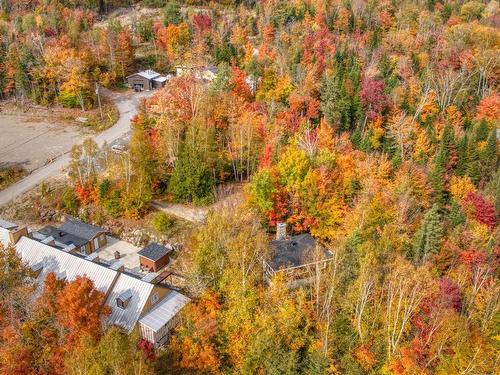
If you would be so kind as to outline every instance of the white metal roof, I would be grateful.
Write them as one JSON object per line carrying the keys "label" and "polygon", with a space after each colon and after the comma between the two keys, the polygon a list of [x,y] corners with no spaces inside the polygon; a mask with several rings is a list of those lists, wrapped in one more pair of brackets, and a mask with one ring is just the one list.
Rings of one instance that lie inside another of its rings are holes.
{"label": "white metal roof", "polygon": [[[110,325],[117,325],[130,332],[134,327],[141,314],[154,286],[154,285],[131,276],[121,273],[112,290],[107,299],[106,304],[110,307],[112,311],[106,322]],[[129,290],[132,296],[125,309],[118,307],[116,300],[118,297]]]}
{"label": "white metal roof", "polygon": [[153,80],[157,82],[163,83],[163,82],[167,81],[167,77],[163,76],[159,76],[153,79]]}
{"label": "white metal roof", "polygon": [[155,307],[139,320],[139,323],[150,328],[151,329],[156,332],[160,330],[164,326],[190,301],[190,299],[177,291],[172,291]]}
{"label": "white metal roof", "polygon": [[147,70],[139,72],[137,74],[147,79],[152,79],[159,76],[160,74],[153,70]]}
{"label": "white metal roof", "polygon": [[116,271],[111,270],[106,267],[60,250],[27,237],[23,236],[16,245],[16,249],[18,254],[29,266],[33,266],[41,262],[44,264],[40,277],[43,281],[49,272],[53,272],[57,275],[61,274],[65,272],[67,281],[72,281],[78,276],[85,276],[92,280],[96,289],[106,294],[112,286],[114,281],[118,274]]}
{"label": "white metal roof", "polygon": [[[107,295],[106,303],[111,309],[111,313],[107,320],[107,325],[117,325],[130,332],[138,321],[153,290],[154,284],[117,271],[100,264],[42,243],[31,238],[23,236],[16,245],[16,250],[19,256],[31,267],[38,268],[41,263],[44,267],[37,279],[42,282],[50,271],[60,278],[64,278],[70,282],[78,276],[85,276],[92,280],[96,288]],[[143,318],[147,322],[165,325],[190,299],[177,292],[173,291]],[[132,296],[125,309],[118,307],[115,299],[124,294]]]}
{"label": "white metal roof", "polygon": [[0,227],[0,244],[6,247],[9,245],[10,241],[9,230]]}
{"label": "white metal roof", "polygon": [[18,227],[18,225],[4,220],[0,219],[0,227],[6,229],[14,229]]}

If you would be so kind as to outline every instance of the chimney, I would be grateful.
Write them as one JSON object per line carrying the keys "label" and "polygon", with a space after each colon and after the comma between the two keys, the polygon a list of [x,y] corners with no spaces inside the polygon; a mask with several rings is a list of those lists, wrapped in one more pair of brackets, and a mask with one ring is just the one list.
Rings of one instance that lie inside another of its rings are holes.
{"label": "chimney", "polygon": [[286,223],[280,222],[278,222],[276,228],[276,240],[285,240],[287,235],[287,227]]}

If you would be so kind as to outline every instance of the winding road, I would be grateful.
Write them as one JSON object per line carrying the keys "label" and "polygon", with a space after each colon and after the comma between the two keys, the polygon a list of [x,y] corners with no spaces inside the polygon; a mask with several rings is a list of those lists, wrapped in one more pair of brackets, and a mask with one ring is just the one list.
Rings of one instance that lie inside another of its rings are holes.
{"label": "winding road", "polygon": [[[112,127],[92,137],[95,142],[100,146],[106,142],[109,144],[122,137],[130,131],[130,121],[137,112],[140,100],[151,95],[151,92],[142,92],[144,93],[129,95],[113,94],[112,99],[119,111],[119,119]],[[62,173],[63,169],[69,164],[70,158],[69,151],[55,159],[49,164],[35,170],[28,176],[0,192],[0,206],[7,204],[18,196],[28,191],[47,179]],[[75,139],[75,144],[81,143],[84,139]]]}

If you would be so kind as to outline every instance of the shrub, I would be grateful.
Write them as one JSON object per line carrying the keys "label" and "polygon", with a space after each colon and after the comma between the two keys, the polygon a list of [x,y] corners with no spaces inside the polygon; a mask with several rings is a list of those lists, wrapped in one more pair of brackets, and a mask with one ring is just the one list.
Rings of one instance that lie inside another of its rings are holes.
{"label": "shrub", "polygon": [[175,225],[175,219],[171,216],[163,212],[160,212],[153,217],[152,222],[153,228],[157,231],[163,234],[167,234],[171,228]]}
{"label": "shrub", "polygon": [[64,191],[62,195],[62,205],[65,210],[70,214],[74,216],[76,216],[78,212],[79,204],[79,202],[73,189],[68,187]]}

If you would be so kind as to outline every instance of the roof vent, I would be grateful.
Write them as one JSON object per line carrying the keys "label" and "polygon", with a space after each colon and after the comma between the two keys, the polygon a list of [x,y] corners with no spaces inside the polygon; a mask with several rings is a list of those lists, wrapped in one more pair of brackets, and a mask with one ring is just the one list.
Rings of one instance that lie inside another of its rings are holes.
{"label": "roof vent", "polygon": [[58,281],[59,280],[65,280],[67,278],[66,271],[63,270],[63,271],[56,273],[56,275],[55,275]]}
{"label": "roof vent", "polygon": [[130,289],[128,289],[120,294],[116,299],[116,303],[118,307],[122,309],[126,309],[132,297],[132,293]]}

